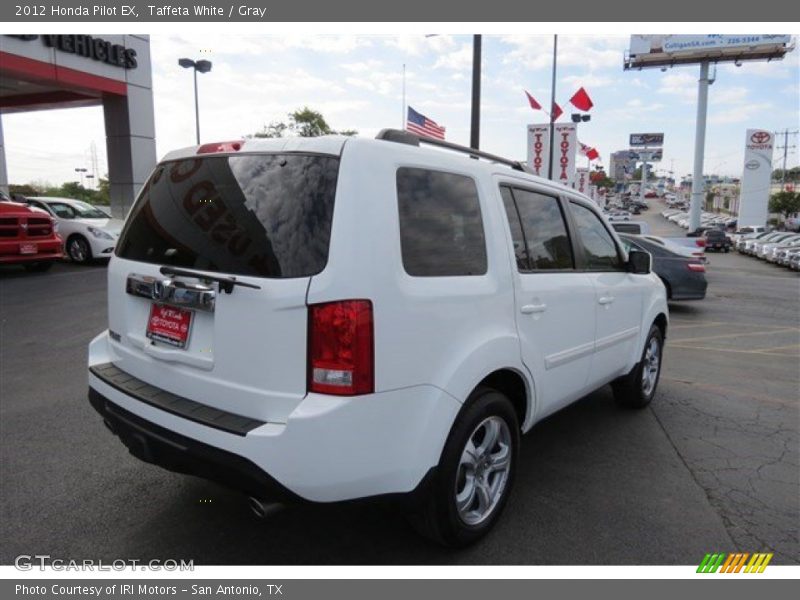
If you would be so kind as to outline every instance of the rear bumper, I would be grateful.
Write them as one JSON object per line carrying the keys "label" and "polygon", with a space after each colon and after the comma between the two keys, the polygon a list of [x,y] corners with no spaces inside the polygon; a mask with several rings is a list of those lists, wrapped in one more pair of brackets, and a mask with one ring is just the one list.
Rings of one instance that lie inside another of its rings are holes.
{"label": "rear bumper", "polygon": [[[461,405],[453,397],[433,386],[418,386],[365,396],[342,398],[309,393],[284,423],[260,422],[244,431],[228,431],[164,406],[141,399],[97,374],[97,367],[113,362],[106,331],[90,343],[89,395],[92,405],[135,456],[168,469],[214,480],[257,497],[324,502],[333,502],[388,495],[411,495],[423,485],[427,475],[438,463],[444,443]],[[156,390],[156,397],[160,393],[178,397],[166,390]],[[184,407],[202,413],[204,406],[198,408]],[[208,412],[207,419],[218,418]]]}

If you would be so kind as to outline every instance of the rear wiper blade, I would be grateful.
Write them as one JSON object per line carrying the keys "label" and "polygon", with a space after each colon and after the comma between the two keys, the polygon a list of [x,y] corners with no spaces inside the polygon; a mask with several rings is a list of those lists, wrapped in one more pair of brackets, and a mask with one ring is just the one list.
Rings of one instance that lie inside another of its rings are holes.
{"label": "rear wiper blade", "polygon": [[234,286],[240,286],[253,289],[261,289],[260,286],[240,281],[233,277],[223,277],[211,275],[205,273],[165,266],[160,268],[160,273],[164,275],[182,276],[193,277],[208,281],[213,281],[218,283],[221,291],[230,294],[233,290]]}

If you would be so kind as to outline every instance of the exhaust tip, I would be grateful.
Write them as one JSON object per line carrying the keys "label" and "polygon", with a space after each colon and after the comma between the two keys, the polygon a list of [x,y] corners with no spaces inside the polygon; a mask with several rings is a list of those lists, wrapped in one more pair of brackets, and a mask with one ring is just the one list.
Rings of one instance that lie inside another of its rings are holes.
{"label": "exhaust tip", "polygon": [[266,502],[260,499],[253,497],[248,497],[248,505],[255,516],[260,519],[265,519],[278,512],[283,508],[283,504]]}

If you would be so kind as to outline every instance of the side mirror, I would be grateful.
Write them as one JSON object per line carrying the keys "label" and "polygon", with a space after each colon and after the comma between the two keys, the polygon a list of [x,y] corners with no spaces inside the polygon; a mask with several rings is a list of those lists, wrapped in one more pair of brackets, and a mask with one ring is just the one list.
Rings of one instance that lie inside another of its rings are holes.
{"label": "side mirror", "polygon": [[631,248],[628,254],[628,261],[627,266],[628,272],[636,274],[647,274],[651,272],[651,264],[652,258],[649,252]]}

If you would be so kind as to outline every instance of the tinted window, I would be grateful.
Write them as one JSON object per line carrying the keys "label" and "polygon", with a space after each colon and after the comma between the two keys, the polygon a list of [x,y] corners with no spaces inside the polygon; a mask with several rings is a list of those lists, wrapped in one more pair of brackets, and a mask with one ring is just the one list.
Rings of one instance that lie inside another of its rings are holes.
{"label": "tinted window", "polygon": [[501,195],[511,231],[513,246],[518,270],[522,271],[526,271],[530,270],[526,245],[519,217],[510,188],[506,187],[500,187]]}
{"label": "tinted window", "polygon": [[399,168],[397,174],[397,187],[402,257],[404,268],[410,276],[449,276],[486,274],[487,261],[483,227],[478,196],[475,183],[470,177],[416,168]]}
{"label": "tinted window", "polygon": [[326,267],[339,161],[336,157],[295,154],[195,158],[161,164],[157,167],[132,210],[117,248],[118,255],[131,260],[218,272],[274,278],[288,278],[314,275]]}
{"label": "tinted window", "polygon": [[526,190],[514,188],[513,195],[522,225],[531,270],[573,269],[572,251],[564,219],[557,198]]}
{"label": "tinted window", "polygon": [[580,242],[583,248],[586,261],[586,267],[591,270],[616,270],[622,267],[615,242],[603,223],[600,217],[590,209],[574,202],[570,202],[571,209],[578,231]]}

